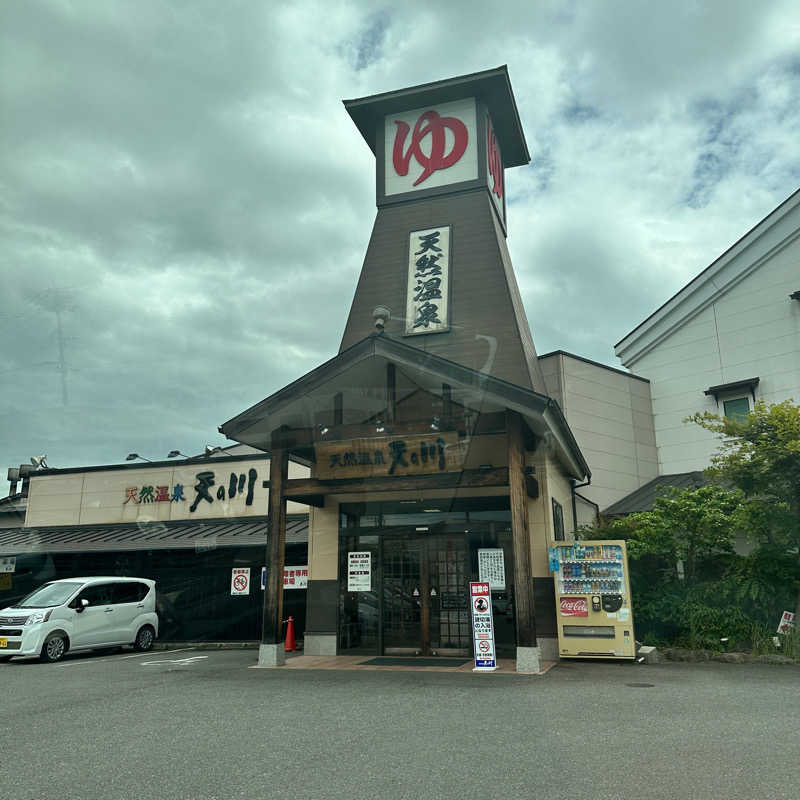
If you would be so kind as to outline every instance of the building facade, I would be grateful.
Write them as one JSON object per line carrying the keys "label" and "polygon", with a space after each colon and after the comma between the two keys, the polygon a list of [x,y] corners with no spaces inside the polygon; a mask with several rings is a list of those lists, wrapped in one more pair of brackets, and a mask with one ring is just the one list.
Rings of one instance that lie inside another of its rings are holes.
{"label": "building facade", "polygon": [[[271,451],[270,530],[280,531],[289,499],[309,504],[309,573],[305,652],[311,654],[361,653],[367,655],[471,655],[472,646],[467,582],[486,578],[491,563],[499,653],[514,657],[519,671],[538,671],[542,658],[557,659],[555,599],[547,552],[552,542],[573,535],[573,486],[590,478],[589,468],[557,402],[550,398],[523,307],[506,244],[505,169],[528,163],[529,158],[507,72],[504,68],[345,102],[347,110],[376,159],[376,218],[338,356],[220,426],[220,431],[234,441]],[[259,659],[266,664],[280,663],[281,592],[277,583],[269,585],[265,617],[274,619],[273,632],[266,629]],[[290,479],[280,465],[290,456],[310,463],[310,479]],[[279,561],[281,536],[277,535],[269,558]]]}

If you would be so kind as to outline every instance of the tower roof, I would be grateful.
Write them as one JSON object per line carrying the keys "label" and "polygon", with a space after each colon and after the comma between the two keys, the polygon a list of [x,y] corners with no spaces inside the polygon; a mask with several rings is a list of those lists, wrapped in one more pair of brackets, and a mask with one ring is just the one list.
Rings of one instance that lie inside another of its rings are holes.
{"label": "tower roof", "polygon": [[531,162],[506,65],[497,68],[393,91],[343,101],[345,107],[374,155],[376,151],[376,133],[379,121],[388,114],[398,113],[428,105],[434,105],[469,97],[475,97],[484,102],[489,109],[495,133],[501,148],[505,167],[523,166]]}

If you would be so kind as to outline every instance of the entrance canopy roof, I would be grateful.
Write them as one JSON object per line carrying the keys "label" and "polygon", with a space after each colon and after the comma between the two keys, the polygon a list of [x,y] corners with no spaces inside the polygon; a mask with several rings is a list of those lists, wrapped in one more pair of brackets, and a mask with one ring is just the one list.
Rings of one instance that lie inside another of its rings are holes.
{"label": "entrance canopy roof", "polygon": [[329,427],[344,425],[364,437],[386,428],[386,435],[392,434],[387,418],[387,369],[393,364],[394,397],[398,406],[421,394],[443,400],[472,414],[489,415],[508,410],[518,412],[536,437],[550,446],[571,477],[581,480],[590,476],[590,471],[557,403],[546,396],[466,367],[380,334],[373,334],[220,426],[219,431],[230,439],[269,451],[275,446],[276,439],[294,455],[303,458],[313,457],[313,443],[322,440]]}

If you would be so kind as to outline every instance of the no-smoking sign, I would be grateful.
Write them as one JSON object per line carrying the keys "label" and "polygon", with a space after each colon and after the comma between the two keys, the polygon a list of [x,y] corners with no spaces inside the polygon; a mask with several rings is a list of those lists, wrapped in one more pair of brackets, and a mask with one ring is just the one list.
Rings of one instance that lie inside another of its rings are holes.
{"label": "no-smoking sign", "polygon": [[231,580],[231,595],[249,595],[250,587],[250,568],[233,568]]}

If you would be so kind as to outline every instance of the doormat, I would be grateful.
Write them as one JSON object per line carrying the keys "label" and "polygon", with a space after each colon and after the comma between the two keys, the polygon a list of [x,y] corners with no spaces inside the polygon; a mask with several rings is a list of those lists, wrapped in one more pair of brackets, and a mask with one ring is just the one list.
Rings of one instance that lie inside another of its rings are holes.
{"label": "doormat", "polygon": [[395,657],[385,656],[371,659],[364,662],[359,662],[360,665],[389,666],[416,667],[458,667],[470,662],[473,659],[428,657]]}

